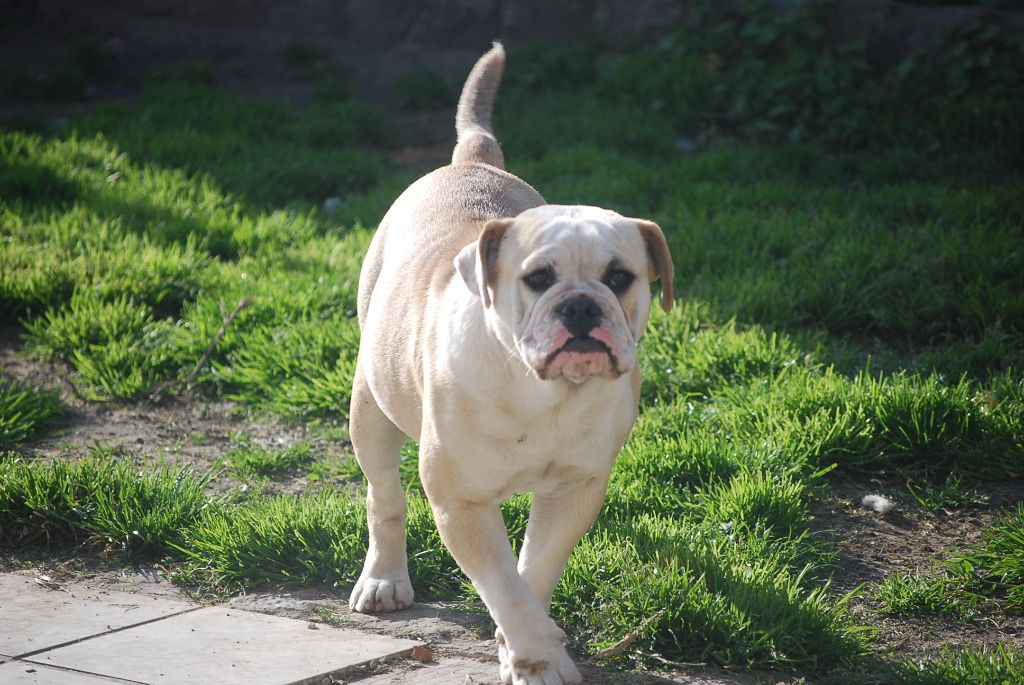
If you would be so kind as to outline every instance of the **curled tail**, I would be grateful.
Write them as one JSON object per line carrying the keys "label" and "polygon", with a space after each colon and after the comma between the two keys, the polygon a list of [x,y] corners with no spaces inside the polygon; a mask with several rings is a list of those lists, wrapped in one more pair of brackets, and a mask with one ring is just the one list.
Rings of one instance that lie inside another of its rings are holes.
{"label": "curled tail", "polygon": [[502,44],[495,42],[493,48],[478,60],[467,78],[459,101],[456,118],[457,143],[453,151],[452,163],[480,162],[504,169],[504,157],[492,130],[491,120],[494,102],[505,64],[505,53]]}

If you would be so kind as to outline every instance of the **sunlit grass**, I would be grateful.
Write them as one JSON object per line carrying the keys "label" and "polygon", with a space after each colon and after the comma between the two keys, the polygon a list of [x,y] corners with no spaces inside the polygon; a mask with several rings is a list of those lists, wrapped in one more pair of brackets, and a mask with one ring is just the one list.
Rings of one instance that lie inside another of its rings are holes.
{"label": "sunlit grass", "polygon": [[56,391],[40,390],[11,381],[4,382],[0,379],[0,449],[20,444],[33,437],[58,420],[65,413],[65,407]]}

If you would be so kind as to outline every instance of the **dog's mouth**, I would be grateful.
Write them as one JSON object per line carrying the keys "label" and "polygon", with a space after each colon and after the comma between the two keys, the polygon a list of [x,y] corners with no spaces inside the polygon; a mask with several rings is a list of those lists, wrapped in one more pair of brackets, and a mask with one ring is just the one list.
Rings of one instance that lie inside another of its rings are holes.
{"label": "dog's mouth", "polygon": [[[610,370],[617,370],[618,360],[607,344],[600,340],[586,336],[576,336],[548,355],[539,376],[544,379],[566,376],[579,383],[587,376],[597,373],[604,375]],[[594,355],[604,355],[607,360],[606,365],[594,359]],[[568,354],[568,358],[558,358]]]}
{"label": "dog's mouth", "polygon": [[570,338],[565,344],[548,355],[544,365],[550,364],[555,358],[564,353],[576,353],[580,354],[597,353],[606,353],[614,362],[614,356],[608,346],[602,341],[587,336]]}

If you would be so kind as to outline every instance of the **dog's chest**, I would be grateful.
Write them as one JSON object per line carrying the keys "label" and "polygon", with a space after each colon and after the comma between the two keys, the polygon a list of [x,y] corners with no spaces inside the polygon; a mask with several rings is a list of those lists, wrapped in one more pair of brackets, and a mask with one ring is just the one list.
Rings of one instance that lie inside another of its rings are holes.
{"label": "dog's chest", "polygon": [[631,423],[631,412],[628,402],[612,402],[601,405],[559,406],[543,414],[525,417],[516,411],[504,411],[499,407],[492,411],[483,411],[478,417],[477,456],[469,467],[474,473],[474,480],[494,488],[499,499],[521,492],[546,492],[594,478],[606,478],[616,454],[624,442]]}

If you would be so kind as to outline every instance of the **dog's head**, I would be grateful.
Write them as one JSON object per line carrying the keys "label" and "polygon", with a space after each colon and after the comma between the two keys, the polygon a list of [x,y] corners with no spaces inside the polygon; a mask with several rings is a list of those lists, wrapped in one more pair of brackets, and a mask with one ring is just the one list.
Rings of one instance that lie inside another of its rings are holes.
{"label": "dog's head", "polygon": [[543,380],[563,378],[579,383],[594,375],[614,379],[631,370],[636,362],[636,346],[646,325],[650,307],[650,282],[661,278],[661,305],[667,312],[672,306],[673,265],[661,228],[652,222],[626,218],[611,211],[593,207],[546,205],[528,210],[517,217],[488,221],[477,240],[463,249],[455,259],[455,267],[471,291],[482,299],[489,323],[500,340]]}

